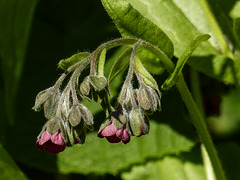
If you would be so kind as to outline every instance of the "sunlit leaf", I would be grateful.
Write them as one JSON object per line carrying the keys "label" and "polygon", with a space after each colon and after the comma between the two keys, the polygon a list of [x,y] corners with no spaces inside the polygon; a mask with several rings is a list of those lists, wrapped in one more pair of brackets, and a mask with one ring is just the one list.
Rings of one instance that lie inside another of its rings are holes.
{"label": "sunlit leaf", "polygon": [[173,45],[172,43],[163,31],[160,29],[153,23],[146,18],[144,17],[137,11],[125,0],[102,0],[102,2],[105,8],[109,15],[113,20],[123,37],[136,37],[140,39],[146,40],[157,46],[170,58],[172,57],[173,53]]}
{"label": "sunlit leaf", "polygon": [[85,145],[81,146],[75,146],[71,148],[67,148],[64,152],[59,154],[57,164],[60,172],[65,173],[81,173],[85,174],[92,173],[112,173],[112,174],[116,173],[121,169],[125,168],[131,164],[143,162],[145,158],[150,157],[161,157],[166,154],[176,154],[183,151],[189,151],[194,144],[193,142],[170,128],[167,124],[159,124],[153,121],[151,124],[151,129],[149,135],[139,138],[133,137],[129,144],[125,145],[122,143],[117,144],[113,144],[109,143],[106,139],[102,139],[98,138],[96,133],[91,133],[87,135],[87,139]]}
{"label": "sunlit leaf", "polygon": [[[202,1],[182,0],[175,0],[171,1],[157,0],[148,1],[140,0],[127,0],[133,7],[140,12],[140,14],[147,18],[154,23],[168,35],[174,45],[174,55],[179,58],[187,46],[198,34],[208,33],[212,36],[208,41],[201,43],[198,48],[194,52],[190,65],[197,70],[227,83],[235,84],[239,84],[239,77],[234,76],[234,72],[239,71],[237,67],[231,67],[233,56],[229,49],[229,43],[223,35],[226,34],[232,39],[232,32],[226,30],[230,29],[227,25],[233,22],[229,21],[225,22],[225,18],[220,18],[222,27],[227,31],[222,33],[221,29],[216,22],[214,15],[220,10],[217,8],[213,10],[217,10],[211,13],[211,7],[206,5]],[[233,4],[233,1],[225,2],[219,4],[221,8],[228,7]],[[218,63],[215,59],[221,57],[227,57],[222,59],[221,63]]]}
{"label": "sunlit leaf", "polygon": [[[199,157],[200,157],[199,153],[195,153],[189,152],[190,156],[195,157],[194,159],[192,158],[177,156],[164,156],[163,158],[156,161],[149,161],[145,164],[143,165],[133,166],[130,172],[124,172],[121,177],[125,180],[131,180],[135,179],[140,180],[160,180],[158,179],[167,180],[206,180],[204,169]],[[197,158],[197,163],[196,161]]]}
{"label": "sunlit leaf", "polygon": [[[143,16],[137,11],[125,0],[101,0],[104,6],[109,15],[113,20],[117,27],[123,37],[127,38],[132,37],[142,39],[152,43],[157,46],[170,58],[172,57],[173,53],[173,44],[169,39],[164,32],[153,23]],[[137,52],[143,51],[139,57],[145,66],[148,68],[151,73],[157,74],[161,74],[163,71],[162,65],[159,59],[147,50],[142,49]]]}
{"label": "sunlit leaf", "polygon": [[[183,53],[185,49],[188,45],[197,35],[205,33],[210,33],[211,30],[203,11],[200,6],[198,1],[184,0],[163,1],[163,0],[158,1],[158,0],[147,1],[141,0],[126,0],[145,17],[154,23],[165,32],[174,44],[174,55],[178,57]],[[214,42],[214,35],[210,43],[206,42],[199,46],[199,47],[195,54],[199,55],[203,55],[216,54],[216,50],[213,47],[217,45]]]}

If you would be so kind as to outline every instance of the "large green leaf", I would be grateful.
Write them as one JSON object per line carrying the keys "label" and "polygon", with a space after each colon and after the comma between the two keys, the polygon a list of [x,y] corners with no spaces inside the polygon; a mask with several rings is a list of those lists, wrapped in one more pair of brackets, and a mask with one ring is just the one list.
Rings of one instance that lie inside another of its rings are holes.
{"label": "large green leaf", "polygon": [[167,154],[177,154],[183,151],[189,151],[193,147],[194,143],[190,140],[175,131],[165,124],[159,124],[153,121],[151,124],[151,129],[150,134],[143,137],[137,138],[138,137],[133,137],[129,144],[125,145],[121,143],[119,144],[112,144],[108,142],[104,139],[97,138],[97,133],[92,133],[88,134],[86,144],[82,146],[75,146],[71,148],[67,148],[64,152],[59,154],[58,157],[57,164],[60,172],[65,173],[81,173],[85,174],[92,173],[110,173],[115,174],[120,170],[125,168],[131,164],[140,163],[144,161],[148,157],[161,157]]}
{"label": "large green leaf", "polygon": [[[173,44],[162,30],[160,29],[153,23],[144,17],[129,4],[126,0],[101,0],[104,6],[109,15],[113,20],[117,27],[123,37],[127,38],[132,37],[141,39],[146,40],[157,46],[170,58],[173,56]],[[139,57],[143,63],[149,70],[151,73],[158,74],[162,74],[162,65],[160,60],[155,56],[151,53],[145,49],[138,48],[138,55],[141,54]]]}
{"label": "large green leaf", "polygon": [[[183,53],[185,49],[188,45],[197,35],[211,32],[209,24],[205,16],[203,15],[204,13],[200,6],[198,1],[184,0],[171,0],[173,1],[155,0],[148,1],[140,0],[126,0],[145,17],[154,23],[165,32],[174,44],[174,55],[178,57]],[[216,54],[216,50],[215,50],[214,46],[217,46],[213,35],[211,42],[202,43],[196,51],[195,54],[199,55],[203,55]]]}
{"label": "large green leaf", "polygon": [[158,179],[165,180],[208,180],[205,176],[204,169],[202,163],[200,159],[200,153],[193,152],[189,152],[191,158],[184,156],[186,157],[176,156],[165,156],[161,159],[156,161],[149,161],[144,165],[133,166],[133,167],[130,172],[124,172],[121,177],[125,180],[160,180]]}
{"label": "large green leaf", "polygon": [[4,180],[17,180],[15,179],[22,180],[27,180],[26,176],[24,174],[15,163],[14,161],[4,148],[3,148],[0,143],[0,179]]}
{"label": "large green leaf", "polygon": [[[177,0],[168,1],[162,0],[153,0],[149,1],[139,0],[126,0],[145,17],[154,23],[161,29],[165,32],[174,44],[174,55],[178,58],[182,54],[187,46],[197,35],[201,34],[208,33],[212,36],[208,42],[205,42],[199,45],[199,47],[193,52],[193,56],[191,62],[191,66],[195,67],[199,71],[205,73],[210,76],[231,84],[239,82],[238,78],[233,80],[234,72],[238,72],[238,68],[231,66],[233,57],[229,49],[228,44],[223,35],[223,33],[217,22],[206,1]],[[216,60],[217,56],[225,57],[222,62],[220,67],[218,66],[220,65]],[[233,35],[227,32],[230,38]],[[234,71],[230,71],[231,75],[229,73],[230,67]],[[216,71],[218,72],[220,68],[221,71],[221,72],[217,74]],[[224,7],[222,2],[220,8]],[[232,22],[228,22],[224,24],[228,24]],[[206,69],[207,67],[212,67]],[[228,57],[232,59],[226,58]]]}
{"label": "large green leaf", "polygon": [[22,70],[25,57],[30,28],[31,26],[31,22],[34,10],[38,0],[27,0],[23,1],[19,0],[0,0],[0,58],[1,68],[4,85],[4,90],[5,106],[7,117],[13,123],[13,109],[14,107],[16,94],[17,92]]}
{"label": "large green leaf", "polygon": [[113,20],[123,37],[136,37],[140,39],[146,40],[157,46],[167,55],[171,58],[173,54],[173,45],[172,43],[163,31],[160,29],[153,23],[146,18],[144,17],[137,11],[125,0],[102,0],[102,2],[105,8],[109,15]]}

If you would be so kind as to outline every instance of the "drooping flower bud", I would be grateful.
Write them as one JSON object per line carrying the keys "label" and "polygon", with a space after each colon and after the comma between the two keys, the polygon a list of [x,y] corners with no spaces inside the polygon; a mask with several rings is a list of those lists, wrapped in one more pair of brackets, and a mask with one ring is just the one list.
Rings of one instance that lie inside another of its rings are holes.
{"label": "drooping flower bud", "polygon": [[58,153],[64,151],[66,144],[63,138],[59,121],[56,119],[51,120],[47,121],[38,137],[36,144],[37,148],[40,150],[45,150],[49,152],[50,153]]}
{"label": "drooping flower bud", "polygon": [[49,88],[44,90],[38,93],[38,95],[36,97],[34,107],[32,109],[35,111],[40,111],[45,102],[53,95],[58,91],[53,87],[51,87]]}
{"label": "drooping flower bud", "polygon": [[58,105],[58,104],[61,94],[59,90],[56,90],[53,95],[49,97],[46,101],[44,105],[44,114],[47,119],[51,119],[55,117]]}
{"label": "drooping flower bud", "polygon": [[87,76],[80,85],[80,92],[84,97],[88,97],[90,92],[90,89],[89,76]]}
{"label": "drooping flower bud", "polygon": [[133,135],[138,137],[142,135],[148,134],[149,130],[149,121],[147,116],[145,115],[144,114],[140,108],[136,108],[132,110],[129,115],[129,122],[131,129]]}
{"label": "drooping flower bud", "polygon": [[127,121],[127,117],[124,117],[127,115],[120,109],[122,108],[118,108],[118,110],[112,113],[112,114],[101,126],[99,131],[98,132],[98,137],[102,138],[105,137],[111,143],[118,143],[121,141],[125,144],[127,144],[130,140],[130,131],[128,130],[126,125]]}
{"label": "drooping flower bud", "polygon": [[132,109],[136,107],[136,102],[133,89],[131,84],[130,84],[125,88],[123,89],[120,95],[121,101],[120,103],[123,108],[124,109],[128,112],[132,110]]}
{"label": "drooping flower bud", "polygon": [[76,127],[83,119],[83,121],[87,126],[90,130],[93,130],[93,123],[94,125],[92,113],[83,105],[81,104],[76,104],[78,105],[73,105],[71,109],[70,108],[70,112],[68,118],[69,123],[74,127]]}
{"label": "drooping flower bud", "polygon": [[103,99],[104,99],[107,94],[111,94],[110,91],[110,89],[106,78],[103,76],[90,75],[89,77],[88,75],[80,85],[80,92],[83,97],[88,98],[88,100],[94,99],[95,102],[101,103]]}
{"label": "drooping flower bud", "polygon": [[149,113],[151,113],[157,110],[160,110],[161,108],[160,100],[160,96],[159,92],[158,92],[149,86],[145,85],[147,86],[142,87],[142,85],[137,92],[137,97],[138,103],[142,109]]}

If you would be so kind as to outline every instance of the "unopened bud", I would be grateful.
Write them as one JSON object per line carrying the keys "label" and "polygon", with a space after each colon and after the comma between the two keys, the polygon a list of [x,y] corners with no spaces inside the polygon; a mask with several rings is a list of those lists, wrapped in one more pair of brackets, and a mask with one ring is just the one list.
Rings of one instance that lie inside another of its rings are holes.
{"label": "unopened bud", "polygon": [[161,109],[160,98],[160,94],[155,90],[152,88],[148,86],[144,87],[140,87],[137,93],[138,104],[139,104],[141,108],[147,112],[151,113],[157,110],[159,110]]}
{"label": "unopened bud", "polygon": [[69,117],[68,115],[68,120],[71,125],[72,126],[74,127],[78,125],[81,121],[81,116],[82,116],[79,105],[74,105],[70,110]]}
{"label": "unopened bud", "polygon": [[134,95],[133,89],[132,86],[130,86],[126,88],[125,91],[126,92],[121,92],[125,94],[124,98],[123,99],[122,105],[123,107],[126,111],[131,111],[134,107],[135,109],[136,101]]}
{"label": "unopened bud", "polygon": [[87,126],[90,130],[93,130],[93,123],[94,125],[92,113],[83,105],[81,104],[77,104],[79,105],[75,105],[71,108],[68,118],[68,120],[71,125],[71,126],[76,127],[83,119],[83,121]]}
{"label": "unopened bud", "polygon": [[142,120],[143,116],[140,109],[138,108],[136,108],[132,110],[129,115],[129,121],[132,133],[135,136],[139,136],[141,133]]}
{"label": "unopened bud", "polygon": [[58,104],[61,94],[59,90],[56,90],[53,95],[50,96],[47,100],[44,105],[44,114],[47,119],[51,119],[55,117],[58,105]]}
{"label": "unopened bud", "polygon": [[80,85],[80,93],[84,96],[88,96],[90,91],[89,76],[87,76]]}
{"label": "unopened bud", "polygon": [[147,134],[149,131],[149,121],[147,116],[143,114],[142,110],[139,108],[137,108],[133,110],[130,113],[129,118],[129,122],[131,129],[132,133],[134,136],[138,136],[138,137],[142,135]]}
{"label": "unopened bud", "polygon": [[54,87],[50,87],[50,88],[44,90],[38,93],[38,95],[36,97],[35,104],[33,108],[31,108],[35,111],[40,111],[43,105],[47,100],[50,97],[56,92],[56,89]]}
{"label": "unopened bud", "polygon": [[101,91],[105,89],[108,85],[107,79],[103,76],[89,76],[90,81],[91,85],[94,89],[96,91]]}
{"label": "unopened bud", "polygon": [[93,126],[94,122],[93,121],[93,117],[92,113],[88,110],[88,108],[83,105],[80,105],[80,109],[82,116],[83,119],[85,123],[89,129],[90,130],[92,131],[93,130]]}
{"label": "unopened bud", "polygon": [[137,98],[138,102],[142,109],[143,108],[145,110],[150,110],[152,106],[151,105],[150,98],[148,93],[146,89],[144,88],[140,88],[137,92]]}

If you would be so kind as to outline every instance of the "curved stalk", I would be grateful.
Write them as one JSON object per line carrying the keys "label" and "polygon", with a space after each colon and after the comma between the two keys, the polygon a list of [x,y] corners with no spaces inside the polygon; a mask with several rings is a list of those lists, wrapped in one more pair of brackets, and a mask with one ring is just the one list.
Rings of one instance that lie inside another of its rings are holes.
{"label": "curved stalk", "polygon": [[188,88],[185,82],[182,74],[181,73],[176,84],[180,94],[188,110],[195,128],[196,128],[200,138],[205,146],[206,149],[210,158],[212,164],[217,180],[225,180],[225,176],[222,169],[220,161],[217,155],[217,152],[214,146],[207,128],[203,118],[197,106],[194,101]]}

